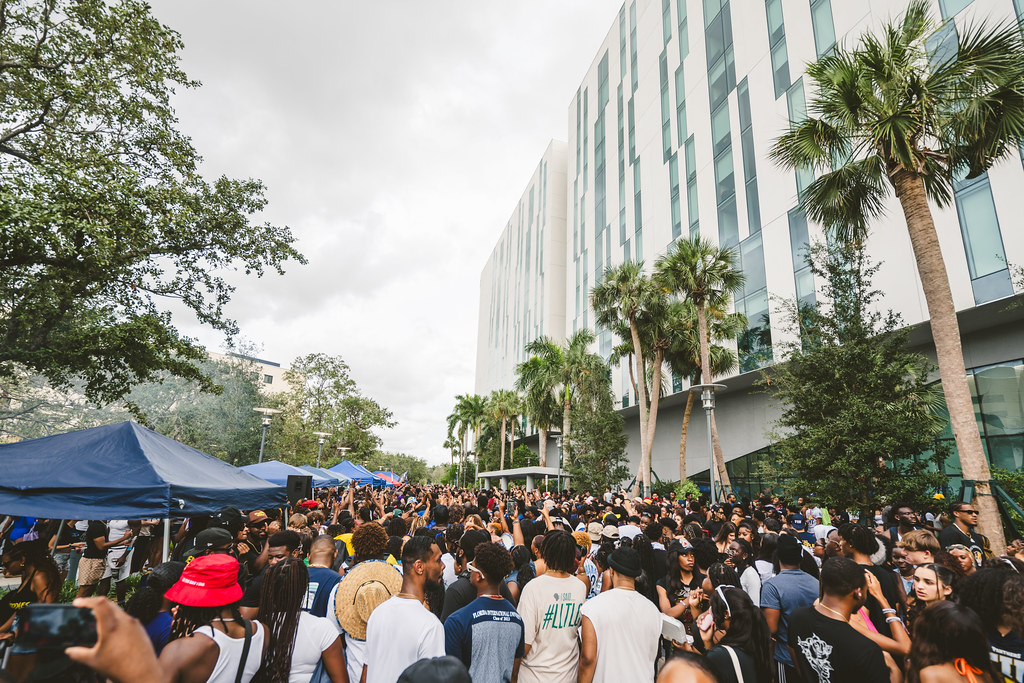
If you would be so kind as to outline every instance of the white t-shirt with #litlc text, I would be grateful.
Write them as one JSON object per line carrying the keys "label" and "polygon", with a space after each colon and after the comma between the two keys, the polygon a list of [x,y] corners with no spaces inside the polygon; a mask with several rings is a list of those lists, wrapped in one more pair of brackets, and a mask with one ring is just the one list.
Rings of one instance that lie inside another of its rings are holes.
{"label": "white t-shirt with #litlc text", "polygon": [[661,613],[650,600],[633,590],[611,589],[587,601],[581,609],[582,616],[586,617],[594,627],[598,643],[594,683],[610,683],[624,681],[654,681],[654,664],[657,656],[662,627]]}
{"label": "white t-shirt with #litlc text", "polygon": [[525,642],[531,649],[523,659],[519,673],[519,683],[574,683],[577,678],[579,651],[577,639],[580,621],[580,609],[585,601],[587,593],[585,584],[575,577],[558,578],[545,574],[532,580],[523,588],[518,607],[525,629]]}
{"label": "white t-shirt with #litlc text", "polygon": [[320,660],[323,652],[331,646],[339,637],[338,632],[328,619],[314,616],[308,612],[302,611],[299,616],[299,622],[297,626],[289,676],[289,683],[307,683]]}
{"label": "white t-shirt with #litlc text", "polygon": [[367,623],[366,652],[365,662],[367,669],[366,683],[395,683],[404,670],[421,659],[445,656],[445,642],[444,629],[440,621],[418,600],[394,596],[375,608]]}

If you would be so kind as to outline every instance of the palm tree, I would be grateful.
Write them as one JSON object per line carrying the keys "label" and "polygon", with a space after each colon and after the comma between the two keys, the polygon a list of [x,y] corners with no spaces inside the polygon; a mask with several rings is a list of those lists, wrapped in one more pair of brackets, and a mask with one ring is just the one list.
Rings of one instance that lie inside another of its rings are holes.
{"label": "palm tree", "polygon": [[[657,389],[661,384],[661,369],[665,346],[656,345],[654,341],[666,338],[664,333],[668,306],[667,297],[644,272],[642,262],[629,262],[607,269],[601,282],[591,290],[591,302],[598,322],[606,327],[624,329],[627,325],[632,343],[635,368],[634,382],[637,389],[640,414],[641,471],[645,496],[649,493],[651,485],[651,453],[661,391],[652,390],[648,406],[646,361],[650,361],[652,372],[651,386]],[[645,357],[645,340],[650,354]]]}
{"label": "palm tree", "polygon": [[548,431],[558,418],[559,402],[557,390],[560,383],[560,376],[549,355],[534,355],[516,367],[516,388],[525,395],[525,410],[530,420],[537,428],[539,434],[538,451],[540,466],[545,468]]}
{"label": "palm tree", "polygon": [[492,392],[487,403],[489,415],[500,425],[501,448],[500,453],[500,469],[505,470],[506,431],[509,421],[513,423],[513,433],[515,421],[521,411],[521,401],[519,395],[514,391],[503,389]]}
{"label": "palm tree", "polygon": [[[689,299],[683,301],[684,307],[681,315],[672,320],[672,344],[666,352],[666,360],[675,375],[690,378],[701,375],[701,354],[696,307]],[[731,350],[712,342],[735,339],[747,326],[746,316],[740,313],[726,313],[724,303],[720,301],[711,303],[708,309],[710,345],[709,354],[713,376],[720,376],[730,372],[738,365],[736,356]],[[694,392],[689,391],[685,405],[680,438],[679,464],[680,482],[687,477],[687,439],[689,423],[694,401]],[[717,466],[720,455],[716,455],[716,468],[720,481],[728,481],[728,474],[724,467]]]}
{"label": "palm tree", "polygon": [[[529,373],[537,369],[537,376],[526,375],[526,382],[555,387],[561,403],[562,425],[562,449],[566,460],[572,461],[571,438],[571,413],[573,404],[583,396],[588,386],[598,377],[603,376],[607,368],[600,356],[587,351],[596,338],[589,329],[578,330],[563,346],[545,335],[527,344],[525,351],[540,360],[534,368],[522,368]],[[543,445],[546,441],[546,432],[540,440]]]}
{"label": "palm tree", "polygon": [[[728,248],[721,248],[698,234],[692,238],[680,238],[666,254],[656,262],[656,278],[660,286],[692,302],[696,311],[699,352],[702,383],[709,384],[713,382],[713,366],[710,359],[711,340],[709,335],[708,310],[711,305],[724,309],[728,304],[729,298],[741,289],[746,277],[735,268],[735,250]],[[729,487],[730,483],[724,460],[712,409],[712,445],[723,488]]]}
{"label": "palm tree", "polygon": [[455,409],[447,418],[449,440],[457,433],[461,444],[460,455],[460,485],[465,481],[465,464],[466,456],[469,451],[467,440],[471,432],[474,436],[474,447],[479,438],[479,433],[486,416],[486,399],[478,395],[457,395]]}
{"label": "palm tree", "polygon": [[1018,25],[1009,22],[994,28],[982,23],[957,26],[957,50],[947,58],[931,53],[927,43],[940,27],[931,17],[927,0],[913,0],[901,20],[884,27],[880,35],[864,34],[856,47],[831,54],[808,66],[806,72],[818,92],[807,107],[814,115],[793,123],[790,130],[776,141],[771,156],[783,167],[818,171],[821,175],[805,189],[802,202],[808,217],[845,242],[865,239],[870,221],[884,215],[886,198],[892,190],[901,204],[927,304],[938,364],[964,478],[975,481],[981,526],[991,535],[993,549],[999,552],[1004,544],[1001,521],[989,486],[990,471],[980,438],[966,376],[955,306],[928,200],[945,207],[952,201],[954,179],[979,177],[998,160],[1016,151],[1024,141],[1024,45]]}

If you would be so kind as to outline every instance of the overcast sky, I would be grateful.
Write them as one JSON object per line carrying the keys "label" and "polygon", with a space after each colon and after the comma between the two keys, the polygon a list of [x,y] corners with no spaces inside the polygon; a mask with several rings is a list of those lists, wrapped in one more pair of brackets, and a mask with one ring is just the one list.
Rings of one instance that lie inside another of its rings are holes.
{"label": "overcast sky", "polygon": [[[204,86],[179,94],[174,102],[182,127],[204,157],[207,176],[260,177],[268,187],[269,207],[259,219],[290,226],[310,264],[290,266],[286,275],[241,280],[228,312],[239,324],[244,338],[262,347],[261,357],[288,365],[295,357],[316,351],[343,357],[363,392],[391,409],[400,425],[381,433],[385,449],[423,457],[432,465],[448,459],[442,445],[455,394],[473,392],[480,272],[551,138],[566,139],[568,105],[621,6],[621,0],[528,0],[269,2],[250,0],[151,0],[157,17],[183,35],[183,68]],[[216,351],[223,339],[182,319],[181,328]]]}

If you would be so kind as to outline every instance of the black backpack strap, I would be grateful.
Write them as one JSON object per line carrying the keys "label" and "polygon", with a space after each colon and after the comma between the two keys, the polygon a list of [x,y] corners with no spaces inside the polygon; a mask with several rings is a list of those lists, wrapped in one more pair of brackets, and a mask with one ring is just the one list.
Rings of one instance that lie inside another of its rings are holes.
{"label": "black backpack strap", "polygon": [[244,643],[241,657],[236,674],[235,683],[241,683],[244,674],[244,670],[250,649],[253,633],[253,629],[252,622],[248,620],[243,620],[245,635]]}

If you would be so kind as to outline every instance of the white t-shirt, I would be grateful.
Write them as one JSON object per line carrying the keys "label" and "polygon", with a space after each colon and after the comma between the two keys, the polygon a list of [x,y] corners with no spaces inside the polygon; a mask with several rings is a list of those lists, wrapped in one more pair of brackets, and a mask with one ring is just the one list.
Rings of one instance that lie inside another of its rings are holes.
{"label": "white t-shirt", "polygon": [[752,566],[747,566],[740,575],[740,583],[742,588],[750,598],[754,605],[760,605],[761,579],[757,570]]}
{"label": "white t-shirt", "polygon": [[344,639],[345,655],[346,664],[350,681],[358,682],[361,676],[366,652],[366,642],[352,637],[345,632],[337,618],[335,609],[337,592],[340,583],[331,590],[328,603],[329,607],[326,618]]}
{"label": "white t-shirt", "polygon": [[768,580],[774,576],[774,570],[773,563],[768,561],[759,559],[755,561],[754,565],[762,582],[762,583]]}
{"label": "white t-shirt", "polygon": [[323,652],[331,646],[339,636],[338,632],[328,619],[314,616],[308,612],[302,611],[299,617],[296,633],[289,676],[289,683],[308,683],[313,672],[320,660]]}
{"label": "white t-shirt", "polygon": [[574,683],[577,678],[579,651],[577,639],[580,621],[580,609],[585,601],[587,593],[585,583],[574,577],[556,578],[547,573],[532,580],[523,588],[518,607],[525,629],[525,643],[530,646],[530,651],[523,659],[519,673],[519,683]]}
{"label": "white t-shirt", "polygon": [[456,581],[458,577],[454,570],[455,564],[455,560],[451,553],[444,553],[441,557],[443,568],[442,581],[443,579],[445,590]]}
{"label": "white t-shirt", "polygon": [[367,669],[366,683],[395,683],[404,670],[421,659],[445,656],[445,638],[443,624],[417,600],[393,596],[375,609],[367,622],[366,654],[365,661]]}
{"label": "white t-shirt", "polygon": [[593,624],[598,644],[594,683],[609,683],[625,681],[645,681],[649,683],[654,680],[654,665],[658,652],[662,623],[661,614],[651,601],[634,591],[613,588],[587,601],[581,609],[581,613]]}

